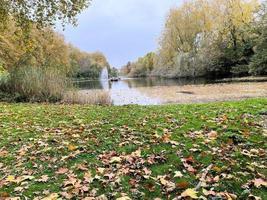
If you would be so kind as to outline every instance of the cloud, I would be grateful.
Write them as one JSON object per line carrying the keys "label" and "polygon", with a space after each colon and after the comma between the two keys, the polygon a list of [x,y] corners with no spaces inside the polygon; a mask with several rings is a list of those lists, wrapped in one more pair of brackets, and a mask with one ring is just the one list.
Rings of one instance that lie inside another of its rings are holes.
{"label": "cloud", "polygon": [[68,26],[63,33],[68,41],[85,51],[94,51],[98,50],[103,52],[109,60],[112,66],[119,67],[128,61],[132,61],[157,48],[157,40],[159,37],[163,27],[165,18],[170,8],[179,4],[180,1],[176,0],[93,0],[92,5],[79,16],[78,27],[74,27]]}

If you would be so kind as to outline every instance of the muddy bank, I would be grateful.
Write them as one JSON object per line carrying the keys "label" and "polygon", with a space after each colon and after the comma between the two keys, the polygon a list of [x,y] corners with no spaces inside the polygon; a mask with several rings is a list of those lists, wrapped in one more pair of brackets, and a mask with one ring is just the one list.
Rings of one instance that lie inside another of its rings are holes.
{"label": "muddy bank", "polygon": [[220,101],[238,100],[250,98],[261,97],[267,97],[267,82],[246,82],[244,83],[222,83],[218,84],[196,85],[174,86],[163,87],[165,86],[145,88],[137,88],[141,93],[150,97],[160,99],[162,104],[171,103],[196,103]]}

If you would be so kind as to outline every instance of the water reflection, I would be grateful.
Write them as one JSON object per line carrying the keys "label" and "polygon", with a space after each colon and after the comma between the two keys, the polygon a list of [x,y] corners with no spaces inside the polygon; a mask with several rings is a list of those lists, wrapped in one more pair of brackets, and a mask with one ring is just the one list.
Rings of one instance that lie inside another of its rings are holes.
{"label": "water reflection", "polygon": [[189,79],[184,78],[176,79],[152,78],[124,78],[120,81],[116,82],[111,82],[105,79],[99,80],[87,80],[75,82],[75,83],[78,88],[85,89],[129,89],[141,87],[145,87],[164,86],[178,86],[187,85],[206,84],[214,82],[212,80],[204,79],[205,78]]}
{"label": "water reflection", "polygon": [[112,100],[114,105],[136,104],[143,105],[156,105],[162,103],[162,99],[158,97],[158,98],[153,97],[143,93],[139,88],[143,88],[159,86],[178,86],[190,84],[203,84],[210,83],[210,81],[203,79],[175,79],[153,78],[137,78],[133,79],[129,78],[124,78],[116,82],[112,82],[107,79],[93,80],[81,81],[75,82],[76,86],[82,90],[93,90],[100,89],[108,91]]}

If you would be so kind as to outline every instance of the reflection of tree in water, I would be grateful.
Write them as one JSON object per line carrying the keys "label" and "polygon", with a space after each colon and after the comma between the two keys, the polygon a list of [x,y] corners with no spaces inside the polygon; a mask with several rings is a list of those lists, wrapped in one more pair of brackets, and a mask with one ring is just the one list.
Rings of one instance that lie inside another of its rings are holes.
{"label": "reflection of tree in water", "polygon": [[79,81],[74,83],[75,86],[80,89],[103,89],[103,87],[100,80],[89,80],[85,81]]}
{"label": "reflection of tree in water", "polygon": [[128,84],[129,88],[144,87],[163,86],[177,86],[182,85],[199,84],[203,84],[212,83],[212,81],[204,78],[196,78],[192,79],[186,78],[173,79],[159,78],[154,77],[152,78],[143,78],[129,79],[123,80],[124,82]]}

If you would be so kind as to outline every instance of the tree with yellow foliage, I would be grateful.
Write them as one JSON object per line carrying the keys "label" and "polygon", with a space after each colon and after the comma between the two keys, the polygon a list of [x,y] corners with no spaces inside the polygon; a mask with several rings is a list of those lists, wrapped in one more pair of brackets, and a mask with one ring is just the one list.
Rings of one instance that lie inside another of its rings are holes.
{"label": "tree with yellow foliage", "polygon": [[[198,73],[198,70],[195,65],[197,59],[200,64],[206,65],[206,67],[213,66],[205,71],[209,71],[215,70],[212,68],[225,67],[224,72],[230,72],[231,68],[230,65],[235,65],[239,63],[247,63],[247,61],[240,61],[243,55],[252,53],[252,46],[247,46],[250,36],[247,31],[254,19],[255,13],[259,7],[258,0],[188,0],[180,7],[170,10],[160,42],[156,67],[162,68],[166,66],[180,70],[182,67],[175,67],[187,65],[187,68],[196,68],[192,74],[195,76],[202,75],[203,67],[201,69],[201,73]],[[213,54],[213,58],[208,59],[209,55],[203,55],[208,53]],[[179,76],[187,75],[188,73],[178,72]],[[183,60],[190,64],[181,63]]]}

